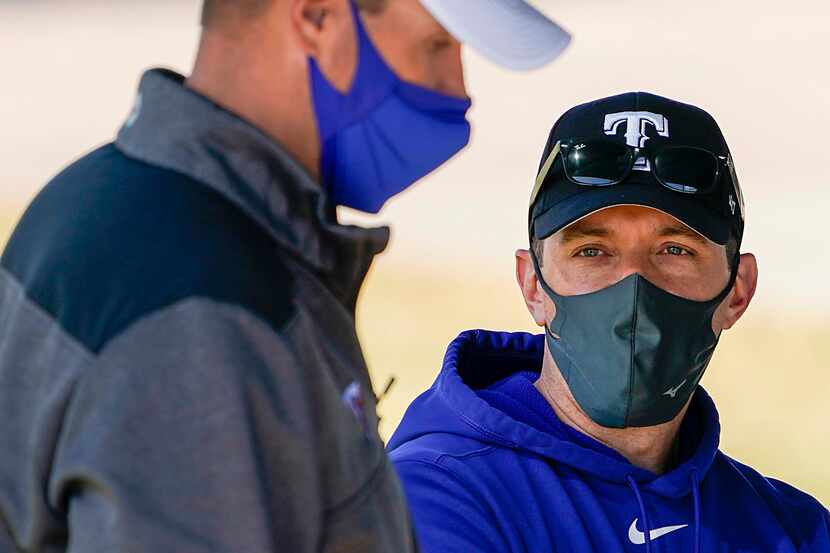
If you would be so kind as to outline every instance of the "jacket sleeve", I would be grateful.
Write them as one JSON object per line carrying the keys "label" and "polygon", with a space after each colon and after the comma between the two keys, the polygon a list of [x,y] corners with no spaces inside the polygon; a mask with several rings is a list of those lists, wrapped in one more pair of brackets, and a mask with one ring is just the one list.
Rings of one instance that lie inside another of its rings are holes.
{"label": "jacket sleeve", "polygon": [[191,552],[312,552],[319,548],[323,511],[318,452],[316,444],[309,381],[314,379],[301,367],[280,335],[265,322],[238,307],[190,299],[144,319],[110,342],[71,394],[57,446],[49,492],[54,508],[68,513],[69,549],[71,553],[184,551]]}
{"label": "jacket sleeve", "polygon": [[422,460],[392,458],[402,481],[412,514],[417,538],[422,553],[507,553],[512,550],[504,538],[492,513],[481,500],[450,471],[442,466]]}

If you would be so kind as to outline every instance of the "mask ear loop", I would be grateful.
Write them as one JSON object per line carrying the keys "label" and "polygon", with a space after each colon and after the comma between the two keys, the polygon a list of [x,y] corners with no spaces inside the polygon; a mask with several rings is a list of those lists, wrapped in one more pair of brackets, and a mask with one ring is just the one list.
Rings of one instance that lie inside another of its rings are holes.
{"label": "mask ear loop", "polygon": [[533,250],[533,248],[530,248],[530,253],[533,263],[535,274],[544,291],[550,296],[558,296],[547,283],[544,278],[541,272],[538,259],[536,254]]}
{"label": "mask ear loop", "polygon": [[737,249],[732,261],[732,267],[728,283],[724,289],[711,301],[715,303],[720,304],[730,293],[737,279],[741,254],[739,249]]}
{"label": "mask ear loop", "polygon": [[382,65],[390,71],[391,69],[381,55],[379,51],[369,35],[360,13],[360,9],[355,0],[350,0],[349,2],[356,34],[356,38],[358,45],[358,61],[360,57],[367,54],[374,58],[374,62]]}
{"label": "mask ear loop", "polygon": [[[537,280],[540,284],[545,292],[551,300],[556,305],[555,299],[558,295],[548,284],[545,280],[540,269],[538,258],[532,247],[530,249],[530,254],[533,264],[534,270]],[[545,331],[551,338],[558,341],[561,338],[553,332],[550,327],[553,321],[549,322],[551,323],[545,322]]]}

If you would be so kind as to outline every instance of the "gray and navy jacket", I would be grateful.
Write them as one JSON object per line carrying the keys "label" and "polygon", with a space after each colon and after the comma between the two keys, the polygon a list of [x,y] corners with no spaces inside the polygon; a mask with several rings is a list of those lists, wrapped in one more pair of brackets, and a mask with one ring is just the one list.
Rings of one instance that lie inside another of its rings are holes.
{"label": "gray and navy jacket", "polygon": [[4,252],[0,276],[0,553],[19,552],[408,552],[415,549],[401,489],[378,436],[375,399],[355,330],[354,309],[358,291],[374,256],[385,248],[389,230],[341,226],[318,184],[274,142],[252,126],[184,87],[182,77],[160,69],[144,75],[135,109],[115,141],[72,164],[44,188],[25,213]]}

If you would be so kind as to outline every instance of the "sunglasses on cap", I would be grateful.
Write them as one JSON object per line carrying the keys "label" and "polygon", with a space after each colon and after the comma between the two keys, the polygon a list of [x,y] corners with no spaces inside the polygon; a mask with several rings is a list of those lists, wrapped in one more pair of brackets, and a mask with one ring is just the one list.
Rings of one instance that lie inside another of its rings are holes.
{"label": "sunglasses on cap", "polygon": [[604,187],[620,184],[635,170],[649,170],[661,185],[675,192],[691,195],[706,195],[717,191],[723,172],[730,176],[733,191],[739,190],[733,164],[730,156],[723,156],[702,148],[690,146],[667,145],[650,148],[639,148],[609,140],[594,139],[585,141],[575,140],[558,141],[553,148],[538,175],[531,200],[532,205],[557,157],[561,155],[564,176],[571,182],[584,187]]}

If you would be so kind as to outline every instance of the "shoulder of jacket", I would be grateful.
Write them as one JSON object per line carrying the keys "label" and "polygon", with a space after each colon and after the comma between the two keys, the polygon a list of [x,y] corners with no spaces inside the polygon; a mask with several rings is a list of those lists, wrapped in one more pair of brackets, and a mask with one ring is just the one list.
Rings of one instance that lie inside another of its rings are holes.
{"label": "shoulder of jacket", "polygon": [[493,454],[498,448],[491,444],[487,444],[469,437],[446,433],[429,433],[406,442],[390,451],[390,458],[396,463],[407,461],[419,461],[444,466],[453,461],[463,462],[483,456]]}
{"label": "shoulder of jacket", "polygon": [[223,195],[187,176],[129,158],[109,144],[75,162],[51,181],[31,204],[11,238],[2,259],[2,265],[21,282],[28,296],[56,319],[61,326],[93,352],[98,352],[109,340],[139,318],[190,297],[201,297],[245,307],[279,329],[294,313],[295,277],[282,251],[266,230]]}
{"label": "shoulder of jacket", "polygon": [[820,515],[824,513],[825,509],[814,497],[783,481],[765,476],[753,468],[732,458],[719,451],[718,456],[723,463],[747,484],[751,487],[754,492],[762,497],[769,503],[774,503],[789,512],[804,513],[810,512]]}

